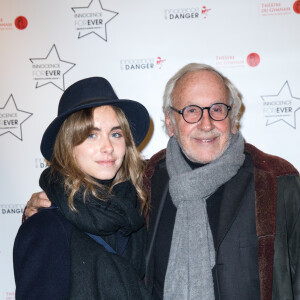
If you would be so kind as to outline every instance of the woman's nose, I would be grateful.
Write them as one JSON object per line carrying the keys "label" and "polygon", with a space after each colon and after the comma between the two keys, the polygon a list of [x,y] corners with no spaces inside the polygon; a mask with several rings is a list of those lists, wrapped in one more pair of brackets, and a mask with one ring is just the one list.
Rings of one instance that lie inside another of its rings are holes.
{"label": "woman's nose", "polygon": [[112,153],[114,148],[113,147],[113,146],[109,138],[110,137],[104,137],[106,138],[102,138],[102,140],[100,142],[100,151],[103,153]]}

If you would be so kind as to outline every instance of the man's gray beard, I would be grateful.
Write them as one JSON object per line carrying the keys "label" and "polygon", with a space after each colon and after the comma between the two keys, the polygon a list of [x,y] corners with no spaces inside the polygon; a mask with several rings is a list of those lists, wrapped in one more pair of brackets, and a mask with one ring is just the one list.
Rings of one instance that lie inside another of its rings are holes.
{"label": "man's gray beard", "polygon": [[215,160],[221,157],[228,148],[230,144],[232,137],[233,133],[231,131],[229,137],[229,138],[227,142],[226,146],[223,151],[223,152],[217,155],[214,159],[209,162],[199,161],[201,160],[194,161],[186,154],[177,137],[175,133],[174,135],[179,145],[182,152],[186,157],[189,161],[197,163],[206,164],[210,163],[210,162]]}

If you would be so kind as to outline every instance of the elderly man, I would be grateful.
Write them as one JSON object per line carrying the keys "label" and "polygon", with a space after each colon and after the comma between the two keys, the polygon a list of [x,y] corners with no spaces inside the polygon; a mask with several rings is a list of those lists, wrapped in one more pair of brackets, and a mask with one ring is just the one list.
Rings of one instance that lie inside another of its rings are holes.
{"label": "elderly man", "polygon": [[[201,64],[189,64],[177,72],[167,83],[164,98],[165,125],[170,138],[166,149],[153,156],[148,163],[145,173],[145,186],[148,191],[151,209],[148,217],[149,245],[146,260],[147,267],[146,282],[155,299],[179,300],[190,299],[254,300],[259,299],[300,299],[300,183],[298,171],[290,164],[281,158],[265,154],[251,145],[244,142],[242,135],[237,130],[237,124],[241,103],[239,92],[230,81],[212,67]],[[45,196],[41,194],[34,194],[26,211],[27,216],[31,215]]]}

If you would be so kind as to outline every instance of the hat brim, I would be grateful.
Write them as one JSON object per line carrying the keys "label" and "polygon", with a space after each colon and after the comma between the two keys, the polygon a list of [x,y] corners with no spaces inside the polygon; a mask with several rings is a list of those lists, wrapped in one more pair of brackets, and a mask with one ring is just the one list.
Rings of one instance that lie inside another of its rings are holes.
{"label": "hat brim", "polygon": [[55,118],[47,128],[43,135],[41,143],[41,152],[47,161],[51,161],[54,145],[56,138],[61,126],[66,119],[73,113],[84,109],[103,106],[106,105],[110,105],[118,107],[123,111],[129,123],[130,127],[136,146],[140,145],[140,144],[144,139],[148,132],[150,124],[150,119],[149,114],[146,108],[140,103],[136,101],[131,100],[117,99],[107,100],[103,103],[103,99],[96,99],[87,102],[72,109],[62,114]]}

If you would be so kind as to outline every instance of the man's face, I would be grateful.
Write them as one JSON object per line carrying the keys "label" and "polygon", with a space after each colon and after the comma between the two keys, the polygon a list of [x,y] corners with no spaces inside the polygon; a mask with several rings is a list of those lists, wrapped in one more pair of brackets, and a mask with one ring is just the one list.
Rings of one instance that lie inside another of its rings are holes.
{"label": "man's face", "polygon": [[[231,134],[236,132],[235,121],[230,119],[231,111],[225,120],[221,121],[214,121],[209,117],[208,110],[204,110],[202,118],[198,123],[192,124],[187,123],[179,113],[173,111],[174,120],[174,124],[171,120],[169,116],[165,115],[165,120],[168,131],[170,137],[174,135],[183,151],[192,162],[209,163],[222,155],[227,148],[230,142]],[[177,83],[173,91],[173,107],[180,110],[189,105],[197,105],[201,107],[208,107],[215,103],[224,103],[230,106],[229,93],[220,77],[213,72],[203,70],[185,74]]]}

